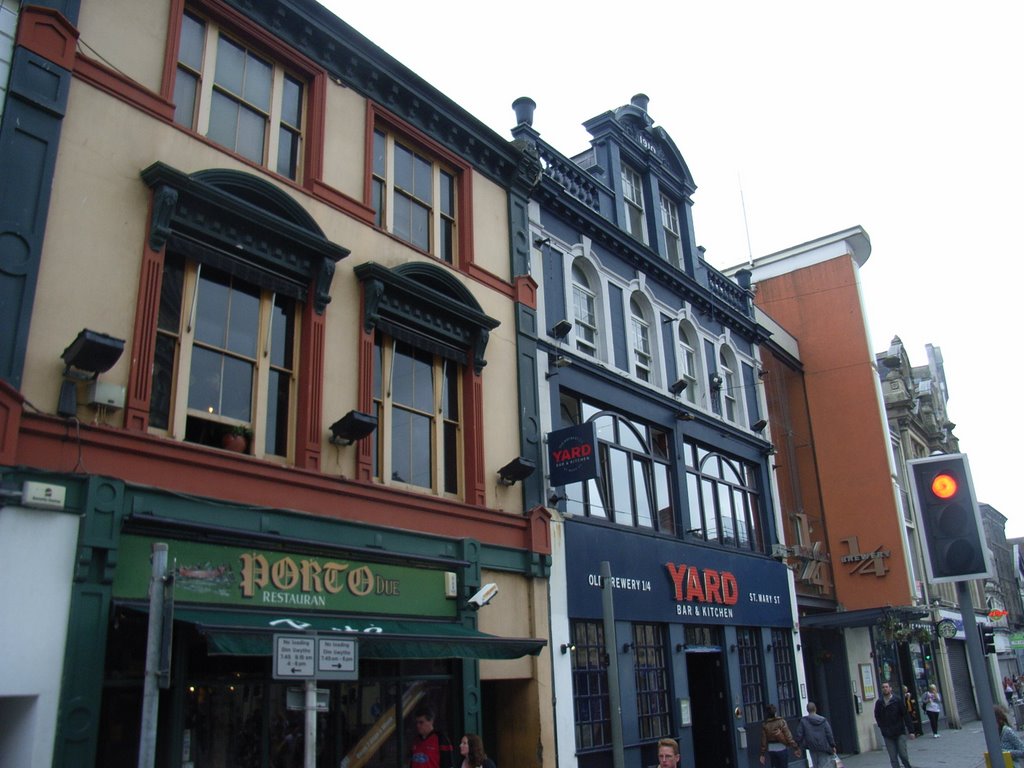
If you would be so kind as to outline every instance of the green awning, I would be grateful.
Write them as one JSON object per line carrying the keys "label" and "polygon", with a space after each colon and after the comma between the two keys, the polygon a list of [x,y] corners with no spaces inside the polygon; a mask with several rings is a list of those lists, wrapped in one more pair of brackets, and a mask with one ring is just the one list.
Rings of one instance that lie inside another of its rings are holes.
{"label": "green awning", "polygon": [[513,659],[528,655],[537,655],[546,644],[547,640],[530,638],[506,638],[488,634],[450,622],[308,614],[270,613],[175,606],[173,619],[193,624],[207,640],[210,655],[273,655],[273,634],[315,633],[359,640],[359,657],[392,659],[437,658]]}

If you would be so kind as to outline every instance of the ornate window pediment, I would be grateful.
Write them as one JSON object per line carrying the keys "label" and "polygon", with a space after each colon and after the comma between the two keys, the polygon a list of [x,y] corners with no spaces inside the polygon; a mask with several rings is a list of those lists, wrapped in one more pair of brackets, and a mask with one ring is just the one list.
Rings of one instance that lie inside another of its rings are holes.
{"label": "ornate window pediment", "polygon": [[329,292],[336,262],[349,254],[348,249],[328,241],[310,215],[296,202],[280,189],[250,174],[226,169],[205,170],[188,175],[158,161],[141,172],[142,179],[154,192],[150,245],[155,251],[172,244],[173,249],[199,262],[208,263],[238,278],[257,282],[293,298],[311,302],[319,315],[330,300]]}
{"label": "ornate window pediment", "polygon": [[364,326],[367,331],[378,329],[389,335],[423,349],[461,363],[471,362],[478,375],[486,364],[484,355],[490,331],[498,326],[500,322],[485,314],[469,290],[440,267],[423,263],[407,263],[391,269],[369,261],[354,268],[354,272],[364,286]]}

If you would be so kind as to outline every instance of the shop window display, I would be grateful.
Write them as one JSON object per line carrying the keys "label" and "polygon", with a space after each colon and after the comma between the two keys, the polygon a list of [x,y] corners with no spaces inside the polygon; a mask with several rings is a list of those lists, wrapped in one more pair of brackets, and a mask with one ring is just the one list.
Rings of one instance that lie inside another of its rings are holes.
{"label": "shop window display", "polygon": [[[288,688],[302,689],[302,682],[273,680],[270,656],[208,656],[205,641],[191,625],[176,623],[171,687],[160,694],[157,767],[184,766],[192,768],[302,768],[304,748],[304,711],[288,709]],[[362,660],[357,682],[318,682],[318,688],[327,694],[328,710],[317,715],[317,767],[405,768],[415,735],[413,711],[419,704],[428,703],[437,711],[437,727],[446,731],[458,730],[457,691],[451,660]],[[97,765],[129,765],[137,759],[143,683],[146,616],[140,612],[116,608],[109,635]]]}

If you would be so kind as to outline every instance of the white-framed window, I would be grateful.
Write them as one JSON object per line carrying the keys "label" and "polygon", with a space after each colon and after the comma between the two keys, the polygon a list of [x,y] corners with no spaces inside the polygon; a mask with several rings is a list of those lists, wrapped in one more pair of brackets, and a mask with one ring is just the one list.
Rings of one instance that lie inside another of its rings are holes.
{"label": "white-framed window", "polygon": [[458,495],[460,491],[462,444],[461,415],[461,390],[462,366],[452,360],[415,347],[377,331],[375,335],[373,366],[373,399],[379,426],[373,434],[374,477],[388,484],[401,484],[428,489],[439,495]]}
{"label": "white-framed window", "polygon": [[699,369],[698,347],[699,341],[694,329],[685,322],[680,322],[678,329],[679,351],[679,370],[680,378],[686,382],[687,386],[681,393],[687,402],[696,403],[698,395],[699,381],[698,373]]}
{"label": "white-framed window", "polygon": [[456,240],[457,170],[438,160],[431,154],[390,130],[378,127],[373,136],[372,201],[377,225],[417,248],[450,264],[455,264],[458,257]]}
{"label": "white-framed window", "polygon": [[189,128],[245,158],[291,179],[298,180],[301,165],[306,88],[304,80],[268,57],[230,36],[211,20],[187,12],[183,15],[174,88],[175,122]]}
{"label": "white-framed window", "polygon": [[622,525],[674,534],[676,529],[675,510],[671,493],[672,466],[669,447],[670,435],[665,431],[600,407],[568,393],[561,393],[560,404],[562,426],[594,422],[601,468],[601,477],[565,486],[567,512],[610,521]]}
{"label": "white-framed window", "polygon": [[682,263],[682,243],[678,209],[674,201],[669,198],[662,192],[660,198],[661,215],[666,244],[666,260],[679,267]]}
{"label": "white-framed window", "polygon": [[299,314],[295,300],[255,285],[212,266],[191,261],[170,252],[165,258],[152,378],[150,428],[166,431],[171,438],[220,447],[225,434],[242,433],[247,439],[246,451],[257,456],[287,458],[293,451],[292,425],[295,412]]}
{"label": "white-framed window", "polygon": [[686,532],[712,542],[735,548],[760,552],[765,550],[762,529],[760,492],[758,487],[756,466],[748,462],[713,451],[708,447],[693,442],[688,439],[684,443],[683,460],[686,469],[687,507]]}
{"label": "white-framed window", "polygon": [[649,383],[653,381],[653,357],[650,322],[638,297],[634,294],[630,299],[630,313],[633,362],[633,373],[640,380]]}
{"label": "white-framed window", "polygon": [[626,231],[634,238],[646,244],[648,240],[644,207],[644,197],[641,177],[635,170],[628,166],[622,165],[621,175],[624,203],[624,223]]}
{"label": "white-framed window", "polygon": [[727,421],[736,422],[739,414],[738,385],[735,359],[728,348],[724,347],[720,350],[719,359],[719,368],[718,373],[721,378],[722,414]]}
{"label": "white-framed window", "polygon": [[596,293],[591,285],[591,281],[579,259],[573,262],[571,269],[574,331],[577,351],[592,357],[596,357],[598,350],[598,323]]}
{"label": "white-framed window", "polygon": [[0,118],[3,115],[13,57],[15,36],[18,24],[19,8],[20,4],[19,0],[0,0]]}

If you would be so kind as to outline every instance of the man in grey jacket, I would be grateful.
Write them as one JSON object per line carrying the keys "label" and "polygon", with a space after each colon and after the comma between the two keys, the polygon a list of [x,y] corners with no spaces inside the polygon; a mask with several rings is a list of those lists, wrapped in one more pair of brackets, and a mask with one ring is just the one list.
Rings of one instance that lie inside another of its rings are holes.
{"label": "man in grey jacket", "polygon": [[836,747],[830,723],[824,716],[817,714],[817,709],[814,702],[807,702],[807,715],[802,718],[796,728],[795,739],[801,746],[810,753],[813,768],[829,768],[834,760],[836,752]]}

